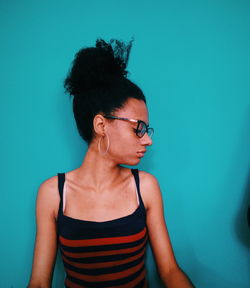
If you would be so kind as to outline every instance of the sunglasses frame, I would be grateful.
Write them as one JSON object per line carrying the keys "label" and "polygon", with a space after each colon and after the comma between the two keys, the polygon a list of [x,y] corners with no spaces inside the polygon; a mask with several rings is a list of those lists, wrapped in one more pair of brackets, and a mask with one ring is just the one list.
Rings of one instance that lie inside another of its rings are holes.
{"label": "sunglasses frame", "polygon": [[[109,115],[102,115],[106,118],[109,119],[122,120],[131,122],[136,123],[137,123],[136,134],[139,138],[142,138],[145,134],[146,132],[148,135],[148,131],[152,131],[150,136],[149,137],[151,138],[154,132],[154,129],[150,127],[145,122],[141,120],[139,120],[128,118],[121,117]],[[144,135],[139,135],[139,127],[140,123],[143,123],[145,125],[145,129],[146,128],[144,133],[142,134]]]}

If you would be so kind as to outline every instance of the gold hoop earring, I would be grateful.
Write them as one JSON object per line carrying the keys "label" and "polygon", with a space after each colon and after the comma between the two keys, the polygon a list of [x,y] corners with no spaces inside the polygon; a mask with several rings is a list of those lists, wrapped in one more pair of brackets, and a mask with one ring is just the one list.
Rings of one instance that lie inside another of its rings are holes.
{"label": "gold hoop earring", "polygon": [[109,137],[110,136],[106,135],[107,137],[107,143],[108,141],[107,147],[105,152],[101,152],[101,140],[105,138],[104,137],[100,137],[99,139],[98,146],[98,150],[100,154],[104,155],[108,152],[109,146]]}

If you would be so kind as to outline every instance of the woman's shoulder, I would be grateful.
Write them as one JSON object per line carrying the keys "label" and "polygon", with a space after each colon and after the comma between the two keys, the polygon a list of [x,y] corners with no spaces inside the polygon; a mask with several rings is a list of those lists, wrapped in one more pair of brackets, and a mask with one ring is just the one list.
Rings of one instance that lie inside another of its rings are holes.
{"label": "woman's shoulder", "polygon": [[140,182],[144,182],[144,184],[153,184],[153,185],[157,183],[158,183],[157,178],[152,174],[145,171],[141,170],[138,169],[139,176],[140,180]]}
{"label": "woman's shoulder", "polygon": [[54,194],[58,194],[58,175],[54,175],[56,176],[53,176],[44,180],[44,181],[40,183],[39,190],[38,190],[39,192],[44,194],[48,194],[48,196],[50,196]]}
{"label": "woman's shoulder", "polygon": [[57,217],[57,213],[59,206],[60,199],[60,195],[58,189],[58,176],[56,175],[46,179],[42,182],[41,183],[38,189],[36,205],[37,205],[37,209],[41,208],[56,217]]}
{"label": "woman's shoulder", "polygon": [[142,170],[138,170],[139,174],[140,182],[140,190],[144,205],[147,210],[149,208],[151,204],[156,198],[161,197],[161,193],[159,184],[157,178],[152,174]]}

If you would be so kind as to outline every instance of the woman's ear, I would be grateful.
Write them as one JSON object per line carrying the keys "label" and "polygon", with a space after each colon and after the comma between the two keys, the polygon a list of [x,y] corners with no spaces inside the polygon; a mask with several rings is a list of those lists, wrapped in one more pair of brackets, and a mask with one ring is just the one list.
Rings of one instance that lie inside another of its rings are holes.
{"label": "woman's ear", "polygon": [[97,116],[96,114],[93,120],[93,127],[94,131],[97,135],[104,136],[105,134],[105,130],[106,120],[101,114],[97,114]]}

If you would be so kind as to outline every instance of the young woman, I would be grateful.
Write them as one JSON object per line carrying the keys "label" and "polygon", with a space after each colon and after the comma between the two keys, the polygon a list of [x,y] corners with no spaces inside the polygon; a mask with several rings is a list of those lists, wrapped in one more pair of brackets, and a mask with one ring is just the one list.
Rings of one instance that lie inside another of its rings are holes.
{"label": "young woman", "polygon": [[127,168],[121,165],[137,165],[152,142],[153,128],[150,128],[145,96],[139,87],[128,79],[126,68],[132,41],[127,45],[119,41],[111,40],[109,44],[102,40],[97,40],[95,47],[81,49],[76,55],[71,69],[65,81],[65,88],[73,98],[73,110],[78,130],[81,136],[88,144],[88,150],[80,167],[67,173],[61,173],[43,182],[38,191],[36,211],[37,223],[37,230],[32,272],[28,288],[49,288],[51,284],[57,248],[59,245],[66,273],[65,286],[70,288],[91,287],[115,287],[124,288],[147,287],[144,259],[147,242],[149,240],[162,282],[169,288],[187,288],[194,287],[179,267],[174,256],[164,219],[162,197],[156,177],[146,172]]}

